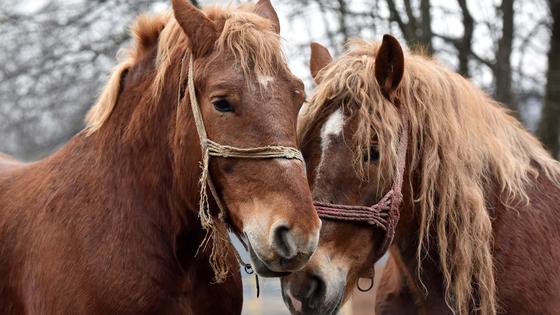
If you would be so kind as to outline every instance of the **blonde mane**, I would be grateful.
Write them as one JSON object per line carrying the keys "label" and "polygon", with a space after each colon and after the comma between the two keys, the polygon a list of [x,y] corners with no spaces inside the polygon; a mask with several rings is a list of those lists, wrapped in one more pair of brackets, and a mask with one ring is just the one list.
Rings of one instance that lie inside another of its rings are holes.
{"label": "blonde mane", "polygon": [[[456,314],[464,315],[473,310],[482,314],[495,314],[499,308],[496,296],[494,269],[492,258],[492,223],[485,201],[489,198],[488,183],[494,182],[500,185],[502,201],[509,205],[515,201],[529,202],[525,186],[541,173],[560,184],[560,166],[543,148],[540,142],[527,131],[501,106],[464,78],[422,55],[405,52],[405,75],[397,93],[404,113],[410,121],[411,131],[408,172],[418,174],[420,178],[420,186],[413,187],[414,207],[421,220],[417,257],[420,275],[423,260],[432,241],[438,250],[444,282],[446,302]],[[348,52],[333,62],[319,74],[321,81],[311,101],[300,116],[298,129],[301,140],[335,107],[343,106],[359,116],[359,125],[355,135],[357,172],[363,172],[361,152],[367,152],[372,139],[377,138],[381,155],[380,168],[390,180],[395,169],[396,152],[401,121],[397,108],[383,97],[374,75],[375,56],[381,43],[354,40],[350,45]]]}
{"label": "blonde mane", "polygon": [[[140,16],[131,28],[131,32],[135,40],[135,45],[129,51],[127,60],[117,66],[95,105],[90,110],[85,118],[87,134],[91,134],[98,130],[110,116],[116,104],[120,88],[120,80],[123,73],[134,66],[150,49],[157,45],[157,56],[154,62],[156,71],[152,84],[152,93],[154,101],[158,101],[169,79],[174,80],[174,87],[178,83],[179,77],[168,78],[171,69],[181,67],[181,59],[186,52],[188,39],[170,11],[156,16]],[[203,9],[205,15],[214,22],[221,33],[214,47],[214,55],[232,54],[247,80],[256,79],[252,76],[274,76],[280,71],[288,71],[287,64],[282,53],[279,35],[274,32],[274,28],[271,21],[252,12],[254,5],[240,5],[224,7],[210,6]]]}

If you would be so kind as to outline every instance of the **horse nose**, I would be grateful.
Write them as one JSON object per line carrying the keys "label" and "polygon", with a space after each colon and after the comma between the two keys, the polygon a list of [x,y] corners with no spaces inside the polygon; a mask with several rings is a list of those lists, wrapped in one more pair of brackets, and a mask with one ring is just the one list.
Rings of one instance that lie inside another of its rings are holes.
{"label": "horse nose", "polygon": [[298,254],[298,250],[296,242],[293,233],[290,232],[291,230],[289,226],[283,224],[274,228],[272,236],[272,248],[277,255],[285,259],[292,259]]}
{"label": "horse nose", "polygon": [[324,281],[321,277],[313,275],[309,278],[309,282],[307,290],[305,294],[305,300],[307,301],[307,305],[312,309],[316,309],[322,305],[325,299],[326,295],[326,285]]}

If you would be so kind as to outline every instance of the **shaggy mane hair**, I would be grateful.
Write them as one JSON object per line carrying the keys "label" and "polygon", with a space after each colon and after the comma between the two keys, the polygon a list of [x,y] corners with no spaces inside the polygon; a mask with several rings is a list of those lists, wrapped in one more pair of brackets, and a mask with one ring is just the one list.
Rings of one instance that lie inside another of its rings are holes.
{"label": "shaggy mane hair", "polygon": [[[485,201],[490,193],[486,190],[488,182],[496,182],[501,188],[500,199],[508,206],[514,201],[529,202],[525,189],[541,172],[555,183],[560,183],[560,166],[544,149],[539,141],[521,126],[519,121],[512,117],[506,109],[464,78],[423,55],[405,52],[405,73],[397,94],[411,127],[408,153],[411,164],[407,165],[409,178],[419,178],[419,186],[411,186],[414,198],[414,209],[421,219],[417,257],[420,275],[423,260],[432,242],[436,242],[444,283],[446,302],[456,314],[464,315],[474,310],[483,314],[496,314],[498,307],[492,253],[492,222]],[[385,180],[391,181],[396,168],[396,156],[401,119],[398,109],[384,97],[374,75],[375,57],[380,46],[380,42],[352,41],[347,52],[319,73],[320,84],[310,102],[300,115],[298,129],[300,139],[304,139],[328,114],[341,107],[358,116],[359,124],[354,137],[356,152],[355,167],[359,175],[365,174],[361,152],[368,152],[371,140],[377,138],[381,157],[379,166]]]}
{"label": "shaggy mane hair", "polygon": [[[128,51],[128,59],[117,66],[101,94],[96,104],[91,108],[86,117],[86,130],[90,134],[98,130],[109,117],[116,103],[120,89],[120,83],[122,75],[133,66],[151,49],[157,44],[157,55],[154,61],[156,72],[152,85],[155,102],[161,97],[162,91],[166,85],[166,75],[170,69],[181,66],[181,61],[187,50],[188,39],[171,12],[170,11],[154,16],[140,16],[130,29],[135,41],[134,47]],[[210,6],[203,9],[207,17],[214,22],[220,35],[214,46],[214,56],[224,56],[224,54],[231,54],[247,80],[254,79],[254,76],[275,76],[278,71],[288,71],[287,64],[281,50],[280,36],[275,32],[271,21],[252,12],[254,5],[244,5],[226,7]],[[183,65],[186,72],[187,63]],[[178,76],[175,80],[180,81]]]}

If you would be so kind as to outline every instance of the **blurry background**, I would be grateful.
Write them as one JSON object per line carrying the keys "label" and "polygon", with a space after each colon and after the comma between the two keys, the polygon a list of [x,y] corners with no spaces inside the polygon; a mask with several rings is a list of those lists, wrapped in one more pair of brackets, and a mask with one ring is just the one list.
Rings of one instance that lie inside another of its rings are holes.
{"label": "blurry background", "polygon": [[[342,53],[346,40],[353,38],[378,39],[385,33],[392,33],[411,48],[420,47],[453,69],[474,81],[477,85],[508,106],[558,159],[560,152],[560,0],[272,0],[280,16],[285,47],[290,65],[295,73],[306,80],[308,91],[313,91],[308,72],[309,41],[318,41],[331,48],[334,55]],[[117,62],[117,50],[130,44],[127,28],[139,13],[167,10],[169,1],[127,0],[0,0],[0,150],[24,160],[38,159],[52,152],[83,127],[84,114],[94,102],[111,69]],[[276,280],[266,280],[261,283],[264,295],[259,301],[254,298],[253,278],[245,277],[245,314],[285,314]],[[371,303],[374,297],[372,292],[359,296],[343,310],[343,314],[372,314]],[[197,0],[197,6],[212,2],[230,3],[239,1]]]}

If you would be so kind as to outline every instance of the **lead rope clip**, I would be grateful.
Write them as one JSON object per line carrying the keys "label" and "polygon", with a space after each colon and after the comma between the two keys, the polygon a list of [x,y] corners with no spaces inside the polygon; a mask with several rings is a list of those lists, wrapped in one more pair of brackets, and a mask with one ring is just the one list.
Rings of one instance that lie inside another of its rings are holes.
{"label": "lead rope clip", "polygon": [[244,266],[244,271],[249,275],[253,275],[254,273],[255,278],[256,288],[257,292],[256,293],[257,298],[259,298],[260,294],[260,287],[258,275],[255,272],[251,264],[247,263],[245,263]]}

